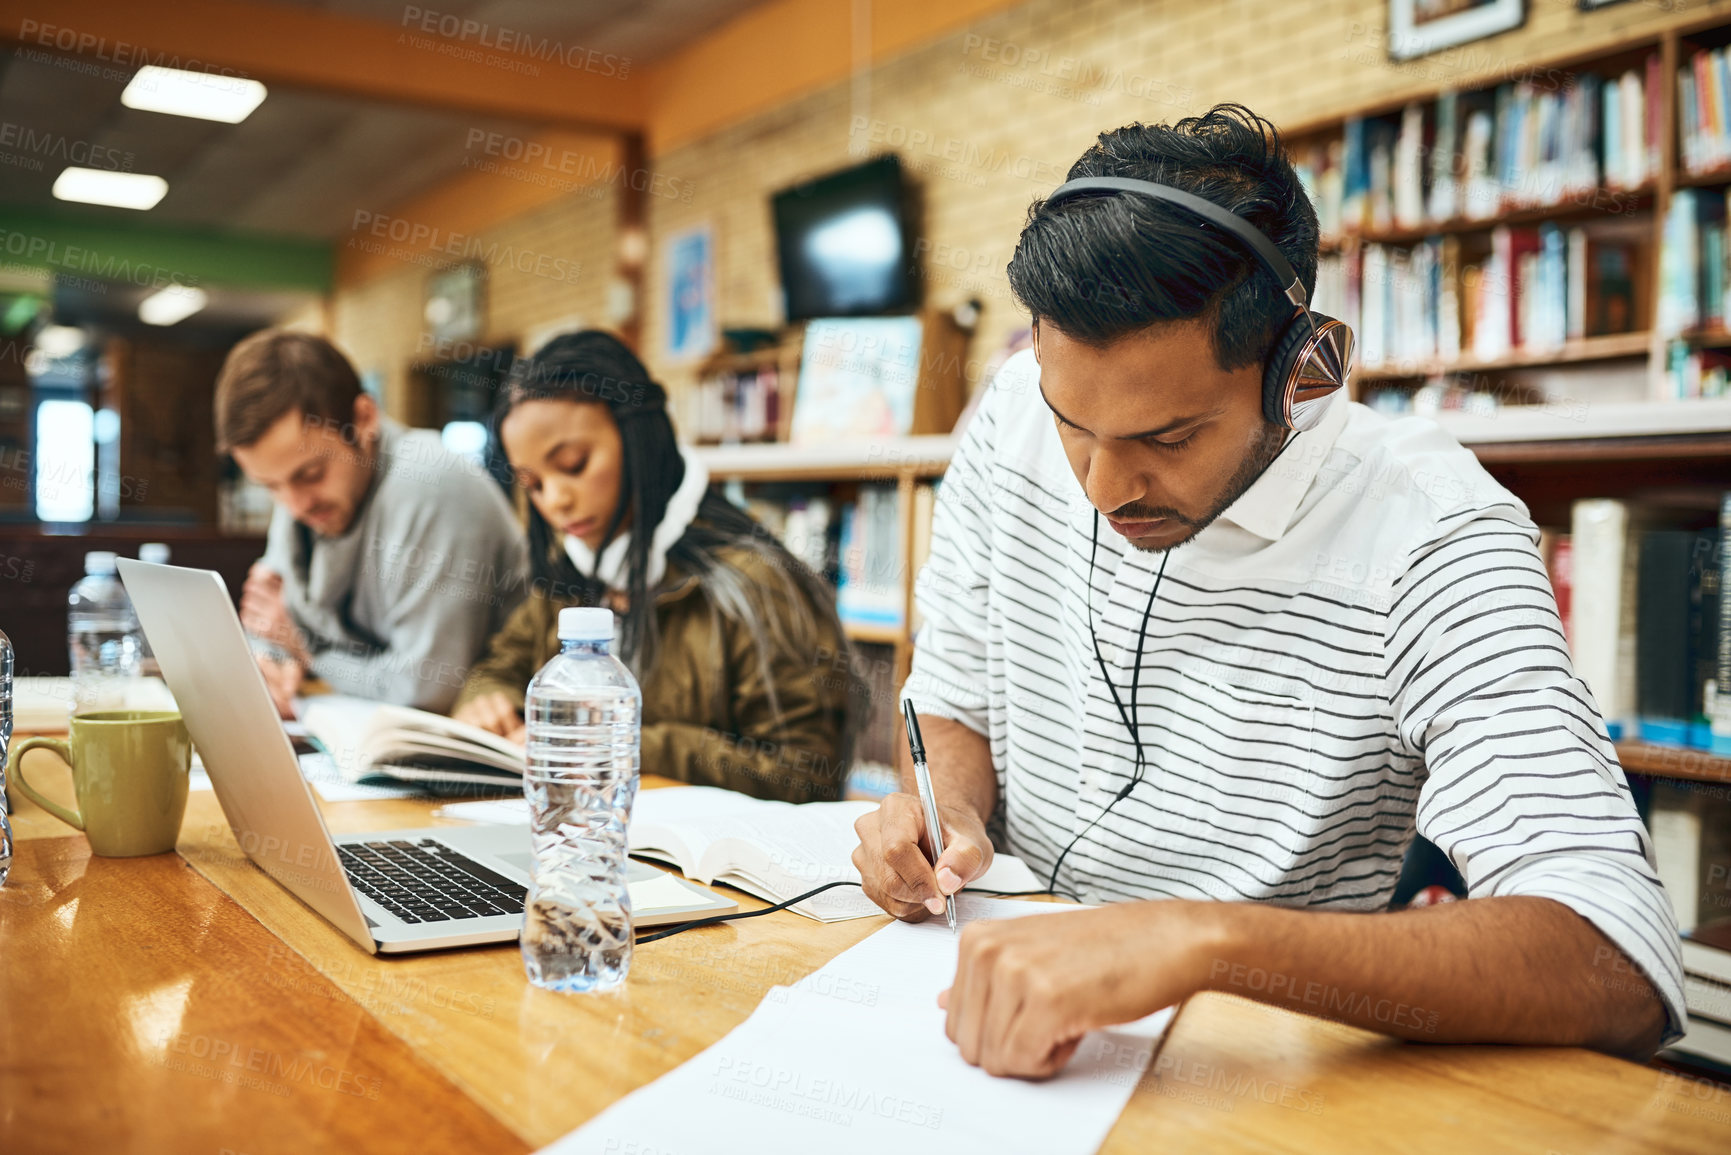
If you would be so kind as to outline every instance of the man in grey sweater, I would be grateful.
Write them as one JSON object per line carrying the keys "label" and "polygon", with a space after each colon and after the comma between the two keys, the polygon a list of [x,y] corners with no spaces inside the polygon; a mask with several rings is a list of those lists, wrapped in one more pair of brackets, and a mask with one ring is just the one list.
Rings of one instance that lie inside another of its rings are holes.
{"label": "man in grey sweater", "polygon": [[215,406],[218,444],[250,479],[268,489],[276,503],[264,558],[253,566],[242,594],[241,621],[260,644],[259,661],[280,712],[289,717],[292,700],[310,672],[338,692],[441,712],[448,710],[475,659],[524,594],[529,569],[523,535],[499,486],[484,471],[445,449],[434,431],[406,429],[382,415],[345,357],[328,342],[307,334],[270,329],[245,339],[230,353],[217,383]]}

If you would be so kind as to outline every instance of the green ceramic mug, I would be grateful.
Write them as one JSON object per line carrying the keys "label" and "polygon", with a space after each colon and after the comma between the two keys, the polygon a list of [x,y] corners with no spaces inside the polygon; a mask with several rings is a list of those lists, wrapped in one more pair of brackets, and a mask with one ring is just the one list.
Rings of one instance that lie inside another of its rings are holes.
{"label": "green ceramic mug", "polygon": [[[73,715],[69,721],[70,741],[29,737],[12,748],[6,767],[26,796],[65,822],[86,833],[93,854],[110,857],[130,857],[163,853],[174,849],[187,803],[191,740],[179,712],[120,710]],[[27,782],[22,769],[23,754],[38,746],[54,750],[72,768],[78,811],[71,811],[42,796]]]}

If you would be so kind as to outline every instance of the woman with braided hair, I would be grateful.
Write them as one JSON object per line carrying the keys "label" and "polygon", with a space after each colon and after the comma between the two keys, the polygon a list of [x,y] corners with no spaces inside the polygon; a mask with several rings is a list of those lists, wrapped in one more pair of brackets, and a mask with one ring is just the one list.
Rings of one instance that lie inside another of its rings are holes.
{"label": "woman with braided hair", "polygon": [[523,498],[533,577],[530,595],[497,634],[467,679],[452,716],[521,741],[524,692],[532,675],[558,651],[557,612],[566,605],[604,605],[616,610],[617,652],[638,678],[643,690],[642,767],[645,772],[792,802],[840,798],[863,699],[829,588],[761,525],[710,487],[703,464],[676,442],[663,389],[622,341],[600,330],[557,336],[514,370],[503,391],[494,423]]}

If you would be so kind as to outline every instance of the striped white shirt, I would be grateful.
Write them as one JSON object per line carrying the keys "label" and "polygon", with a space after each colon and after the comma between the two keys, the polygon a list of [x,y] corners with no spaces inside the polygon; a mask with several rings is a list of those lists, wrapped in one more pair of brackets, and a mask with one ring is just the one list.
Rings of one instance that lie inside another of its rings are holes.
{"label": "striped white shirt", "polygon": [[[1387,906],[1415,828],[1449,855],[1473,895],[1539,895],[1561,902],[1597,926],[1651,978],[1670,1012],[1669,1042],[1684,1023],[1679,939],[1672,910],[1654,869],[1652,849],[1593,698],[1573,670],[1527,508],[1430,420],[1385,418],[1337,394],[1319,427],[1297,435],[1271,468],[1210,526],[1171,553],[1147,627],[1136,720],[1148,758],[1143,780],[1064,857],[1057,888],[1091,902],[1179,896],[1365,911]],[[1102,521],[1091,591],[1088,568],[1093,512],[1063,454],[1030,351],[1006,363],[964,434],[936,501],[930,557],[916,584],[922,623],[906,691],[921,712],[955,719],[988,738],[999,782],[1001,837],[1045,879],[1065,847],[1105,810],[1134,774],[1135,750],[1094,657],[1091,626],[1126,711],[1143,612],[1163,555],[1135,550]],[[1604,961],[1606,986],[1630,980]]]}

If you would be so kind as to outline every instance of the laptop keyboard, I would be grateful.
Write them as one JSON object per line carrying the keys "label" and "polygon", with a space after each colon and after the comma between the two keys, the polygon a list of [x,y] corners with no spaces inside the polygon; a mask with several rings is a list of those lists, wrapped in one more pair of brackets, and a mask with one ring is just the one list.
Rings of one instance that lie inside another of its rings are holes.
{"label": "laptop keyboard", "polygon": [[428,838],[417,842],[398,840],[337,845],[338,856],[350,881],[362,893],[405,922],[415,924],[500,915],[521,915],[525,910],[526,889],[485,866]]}

